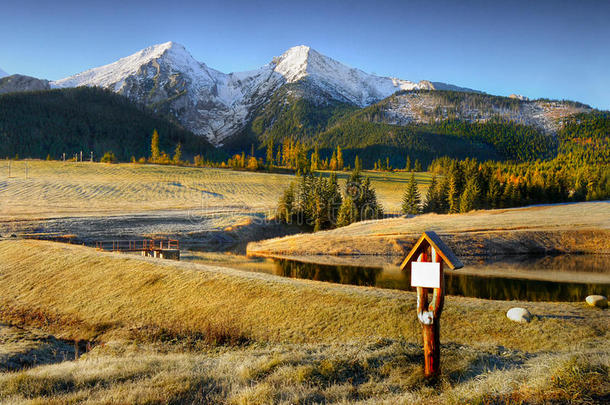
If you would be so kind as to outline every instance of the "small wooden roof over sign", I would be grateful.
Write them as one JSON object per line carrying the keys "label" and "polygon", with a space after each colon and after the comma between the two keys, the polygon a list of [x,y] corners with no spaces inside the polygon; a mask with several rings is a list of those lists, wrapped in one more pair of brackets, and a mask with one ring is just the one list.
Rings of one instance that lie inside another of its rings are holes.
{"label": "small wooden roof over sign", "polygon": [[434,248],[437,253],[443,260],[446,265],[452,270],[458,269],[463,267],[462,263],[449,247],[445,244],[435,232],[431,231],[425,231],[421,236],[402,263],[399,269],[403,270],[409,266],[412,261],[416,261],[420,254],[430,246],[430,247]]}

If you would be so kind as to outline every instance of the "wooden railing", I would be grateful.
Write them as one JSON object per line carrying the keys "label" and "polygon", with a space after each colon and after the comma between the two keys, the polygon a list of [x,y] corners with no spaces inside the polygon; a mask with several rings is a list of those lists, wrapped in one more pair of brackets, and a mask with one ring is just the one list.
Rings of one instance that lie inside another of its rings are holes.
{"label": "wooden railing", "polygon": [[153,251],[168,250],[179,250],[179,241],[174,239],[159,240],[149,239],[145,239],[141,240],[119,240],[97,241],[94,246],[99,250],[122,252]]}

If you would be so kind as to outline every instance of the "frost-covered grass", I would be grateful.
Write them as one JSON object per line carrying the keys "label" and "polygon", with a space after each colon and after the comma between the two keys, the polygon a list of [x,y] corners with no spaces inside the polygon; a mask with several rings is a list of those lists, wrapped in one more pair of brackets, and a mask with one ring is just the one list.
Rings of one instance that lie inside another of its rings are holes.
{"label": "frost-covered grass", "polygon": [[[120,214],[138,213],[156,210],[230,210],[238,212],[254,211],[272,213],[283,190],[294,179],[293,175],[272,173],[234,171],[230,170],[156,165],[83,163],[47,161],[12,161],[0,160],[0,219],[9,220],[61,216]],[[409,174],[367,172],[382,202],[388,211],[399,211],[400,202]],[[423,192],[430,176],[422,172],[418,176]],[[339,174],[344,181],[346,174]]]}

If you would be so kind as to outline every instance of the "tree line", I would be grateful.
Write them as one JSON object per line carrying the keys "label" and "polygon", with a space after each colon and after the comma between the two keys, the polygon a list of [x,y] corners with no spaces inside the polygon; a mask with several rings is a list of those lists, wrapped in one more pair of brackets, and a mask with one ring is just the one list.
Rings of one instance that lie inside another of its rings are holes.
{"label": "tree line", "polygon": [[524,163],[480,162],[474,159],[458,160],[442,158],[433,162],[429,168],[434,175],[424,199],[420,197],[413,175],[404,193],[402,211],[406,214],[418,214],[423,212],[448,213],[463,213],[473,210],[515,207],[534,204],[579,201],[601,200],[610,198],[610,166],[584,165],[566,164],[565,160],[559,158],[551,161],[541,161]]}
{"label": "tree line", "polygon": [[345,185],[343,193],[339,190],[336,174],[332,173],[329,177],[315,175],[311,172],[301,175],[286,188],[278,203],[277,210],[277,217],[287,223],[294,223],[311,227],[316,231],[349,225],[354,222],[371,219],[380,219],[383,215],[383,209],[377,198],[376,193],[370,182],[369,178],[361,174],[361,162],[356,158],[355,167]]}

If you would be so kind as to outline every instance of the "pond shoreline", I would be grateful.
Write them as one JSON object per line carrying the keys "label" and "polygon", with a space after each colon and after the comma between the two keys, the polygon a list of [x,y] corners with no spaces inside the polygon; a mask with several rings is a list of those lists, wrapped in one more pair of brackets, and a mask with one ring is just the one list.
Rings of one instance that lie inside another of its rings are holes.
{"label": "pond shoreline", "polygon": [[434,230],[458,257],[485,257],[517,255],[580,254],[610,254],[610,202],[581,203],[481,211],[465,214],[452,214],[446,215],[426,214],[411,218],[397,218],[359,222],[343,228],[309,234],[301,234],[249,243],[247,247],[247,254],[261,256],[283,255],[308,256],[322,255],[337,256],[369,255],[374,256],[405,256],[424,230]]}

